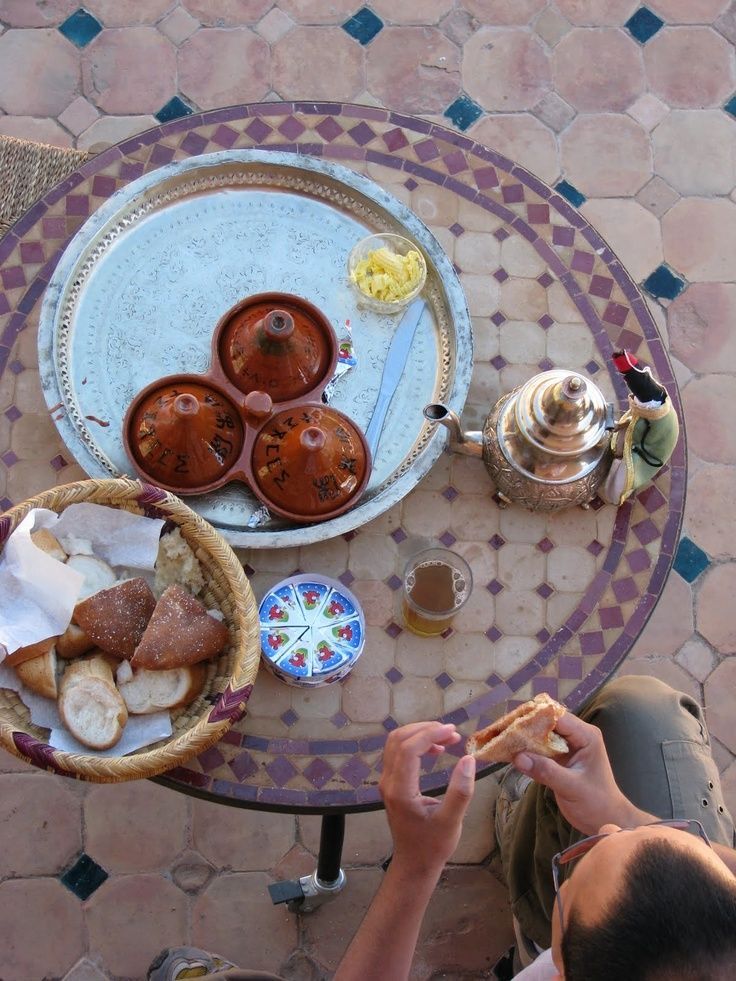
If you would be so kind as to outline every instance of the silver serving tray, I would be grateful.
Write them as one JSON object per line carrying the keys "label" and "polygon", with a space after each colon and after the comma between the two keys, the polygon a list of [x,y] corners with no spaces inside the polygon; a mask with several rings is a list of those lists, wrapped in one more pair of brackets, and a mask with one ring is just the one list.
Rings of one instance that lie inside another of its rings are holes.
{"label": "silver serving tray", "polygon": [[244,484],[185,499],[235,546],[265,548],[305,545],[345,533],[373,519],[403,498],[431,468],[445,444],[421,416],[425,403],[441,401],[460,413],[467,395],[472,367],[472,331],[464,294],[449,259],[428,229],[409,209],[364,176],[324,160],[276,151],[235,150],[194,157],[157,169],[120,189],[82,226],[61,257],[43,300],[38,337],[41,383],[62,440],[89,475],[103,478],[132,472],[121,437],[123,415],[136,393],[154,379],[178,372],[204,372],[209,367],[211,334],[221,314],[244,296],[268,290],[298,293],[322,309],[339,332],[349,319],[358,365],[337,381],[330,402],[366,430],[376,402],[384,361],[398,318],[361,309],[346,276],[348,253],[358,239],[377,231],[395,231],[415,241],[428,260],[427,305],[415,335],[403,376],[385,421],[368,489],[351,511],[325,523],[304,526],[273,519],[252,528],[247,523],[260,505]]}

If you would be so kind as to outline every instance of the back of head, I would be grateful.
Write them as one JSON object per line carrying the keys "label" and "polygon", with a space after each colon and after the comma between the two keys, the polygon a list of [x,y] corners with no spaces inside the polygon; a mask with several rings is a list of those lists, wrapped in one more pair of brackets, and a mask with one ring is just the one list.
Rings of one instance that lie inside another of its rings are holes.
{"label": "back of head", "polygon": [[623,875],[623,888],[600,923],[588,926],[571,909],[561,942],[566,981],[728,981],[736,979],[736,878],[730,881],[686,851],[673,846],[669,841],[655,839],[641,843],[631,858]]}

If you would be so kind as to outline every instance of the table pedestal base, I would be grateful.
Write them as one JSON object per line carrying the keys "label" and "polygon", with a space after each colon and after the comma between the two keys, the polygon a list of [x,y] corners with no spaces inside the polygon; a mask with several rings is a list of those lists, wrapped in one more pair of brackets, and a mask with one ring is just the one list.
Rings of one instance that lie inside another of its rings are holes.
{"label": "table pedestal base", "polygon": [[273,904],[287,903],[289,911],[303,913],[311,912],[333,899],[345,887],[346,877],[340,866],[345,827],[345,818],[343,814],[324,814],[322,820],[317,869],[311,874],[294,881],[273,883],[268,887]]}

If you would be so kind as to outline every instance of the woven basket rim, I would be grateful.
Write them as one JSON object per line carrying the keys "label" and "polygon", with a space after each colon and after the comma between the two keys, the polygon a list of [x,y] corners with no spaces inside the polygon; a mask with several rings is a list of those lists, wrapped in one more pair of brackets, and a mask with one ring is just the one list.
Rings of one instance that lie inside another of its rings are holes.
{"label": "woven basket rim", "polygon": [[0,515],[0,552],[10,534],[33,508],[46,508],[60,512],[71,504],[86,501],[112,506],[128,504],[142,510],[147,507],[158,509],[178,525],[185,524],[198,547],[205,548],[224,576],[233,606],[233,622],[229,624],[237,645],[227,686],[208,713],[187,730],[171,737],[165,744],[151,750],[141,749],[125,756],[104,757],[66,752],[53,748],[28,730],[23,730],[16,719],[8,723],[4,708],[0,707],[0,745],[15,755],[45,769],[95,782],[113,782],[151,777],[183,764],[216,743],[245,712],[246,704],[260,664],[260,647],[257,603],[241,565],[231,548],[211,525],[174,495],[155,486],[127,478],[81,480],[49,489],[17,505]]}

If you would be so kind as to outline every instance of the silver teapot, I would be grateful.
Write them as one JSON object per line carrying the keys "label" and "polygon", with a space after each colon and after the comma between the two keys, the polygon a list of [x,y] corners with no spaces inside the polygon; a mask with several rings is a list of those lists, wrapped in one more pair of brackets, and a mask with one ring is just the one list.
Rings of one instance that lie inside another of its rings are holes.
{"label": "silver teapot", "polygon": [[532,511],[554,511],[574,505],[588,506],[611,466],[610,432],[616,428],[613,408],[593,382],[574,371],[554,369],[536,375],[497,401],[486,420],[482,431],[463,432],[458,416],[440,402],[425,406],[424,416],[430,423],[444,425],[450,432],[449,450],[482,458],[493,481],[501,504],[516,503]]}

